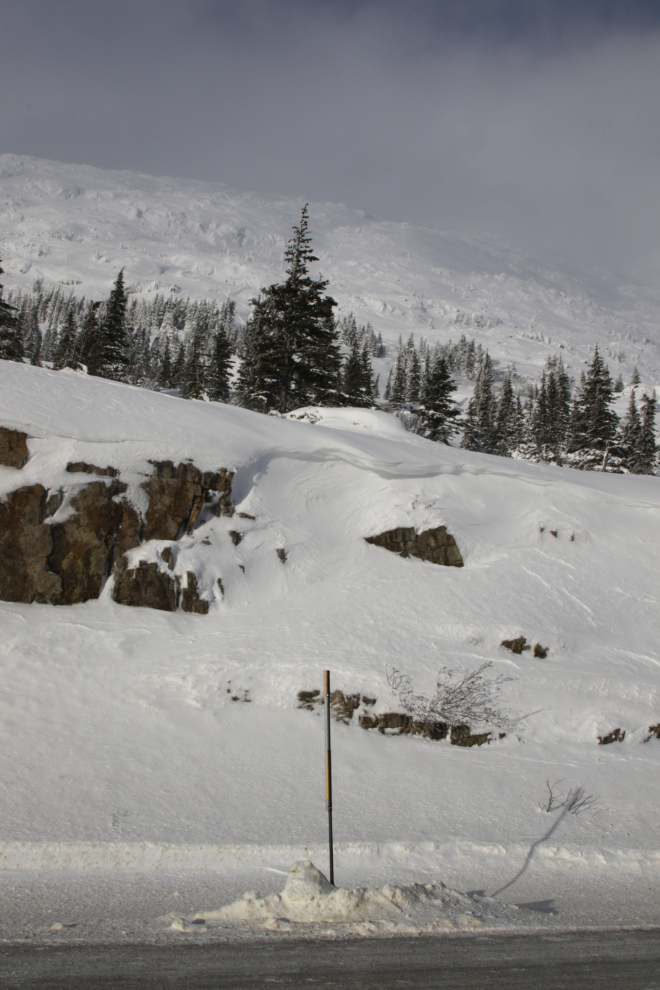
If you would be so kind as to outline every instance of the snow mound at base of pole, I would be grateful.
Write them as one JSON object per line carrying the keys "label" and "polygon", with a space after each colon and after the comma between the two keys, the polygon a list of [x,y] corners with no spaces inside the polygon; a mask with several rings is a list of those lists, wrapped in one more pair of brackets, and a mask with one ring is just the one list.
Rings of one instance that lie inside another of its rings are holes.
{"label": "snow mound at base of pole", "polygon": [[408,932],[443,930],[472,930],[484,927],[539,925],[539,920],[523,909],[499,903],[488,897],[464,894],[449,888],[442,883],[398,885],[387,884],[379,889],[358,888],[346,889],[333,887],[325,876],[309,861],[300,860],[290,868],[283,891],[260,899],[254,892],[246,892],[243,897],[218,909],[199,912],[188,919],[173,917],[170,926],[174,931],[199,931],[201,926],[209,927],[229,922],[257,923],[275,930],[290,930],[292,924],[336,923],[366,934],[380,930]]}

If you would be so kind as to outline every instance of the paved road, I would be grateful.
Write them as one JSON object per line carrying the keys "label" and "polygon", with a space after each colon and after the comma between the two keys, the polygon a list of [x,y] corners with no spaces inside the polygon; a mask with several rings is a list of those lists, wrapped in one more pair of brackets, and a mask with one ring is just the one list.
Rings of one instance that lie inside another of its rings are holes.
{"label": "paved road", "polygon": [[332,941],[285,940],[275,943],[160,946],[155,945],[89,946],[4,946],[0,948],[0,985],[7,990],[107,990],[216,990],[243,990],[300,988],[346,990],[465,990],[656,990],[660,990],[660,929],[648,931],[518,935],[434,937]]}

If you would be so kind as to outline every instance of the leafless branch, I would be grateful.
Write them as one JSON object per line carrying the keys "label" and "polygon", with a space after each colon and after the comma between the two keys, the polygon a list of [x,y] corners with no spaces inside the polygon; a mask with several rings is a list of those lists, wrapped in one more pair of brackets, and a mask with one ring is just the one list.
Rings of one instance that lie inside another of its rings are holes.
{"label": "leafless branch", "polygon": [[428,725],[443,723],[453,726],[466,724],[485,723],[502,728],[508,727],[513,723],[510,714],[497,705],[496,690],[506,677],[486,678],[483,672],[493,665],[488,661],[475,670],[466,672],[444,666],[439,672],[434,696],[430,699],[423,695],[414,694],[412,678],[395,668],[388,669],[388,683],[406,713],[415,719]]}
{"label": "leafless branch", "polygon": [[569,813],[577,816],[581,813],[590,809],[595,805],[600,797],[585,793],[585,788],[581,785],[569,790],[563,798],[559,797],[555,792],[556,787],[563,782],[563,778],[550,784],[549,779],[545,780],[548,793],[547,801],[539,804],[540,809],[549,813],[564,808],[563,814]]}
{"label": "leafless branch", "polygon": [[546,785],[548,792],[548,798],[546,803],[539,803],[539,808],[549,813],[558,808],[563,806],[563,802],[559,803],[559,800],[553,790],[564,781],[564,777],[556,781],[551,785],[548,777],[546,781]]}

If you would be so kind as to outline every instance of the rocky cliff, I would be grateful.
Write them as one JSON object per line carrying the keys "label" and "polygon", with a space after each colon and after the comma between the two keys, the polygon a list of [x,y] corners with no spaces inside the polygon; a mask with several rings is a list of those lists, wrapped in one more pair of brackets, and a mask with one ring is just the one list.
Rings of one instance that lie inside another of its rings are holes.
{"label": "rocky cliff", "polygon": [[[173,545],[193,529],[204,506],[216,515],[231,514],[232,471],[202,472],[192,463],[153,462],[150,473],[140,485],[146,495],[146,510],[142,511],[127,497],[128,486],[115,468],[77,462],[65,465],[72,483],[49,489],[38,483],[15,488],[0,505],[0,598],[8,601],[74,604],[98,597],[108,577],[114,576],[113,598],[123,604],[202,613],[208,612],[208,602],[199,597],[195,573],[187,572],[184,580],[171,572],[176,550],[171,546],[159,556],[160,563],[138,560],[129,566],[126,553],[154,541],[168,541]],[[27,435],[0,427],[0,465],[22,470],[28,456]],[[83,480],[91,475],[98,480]]]}

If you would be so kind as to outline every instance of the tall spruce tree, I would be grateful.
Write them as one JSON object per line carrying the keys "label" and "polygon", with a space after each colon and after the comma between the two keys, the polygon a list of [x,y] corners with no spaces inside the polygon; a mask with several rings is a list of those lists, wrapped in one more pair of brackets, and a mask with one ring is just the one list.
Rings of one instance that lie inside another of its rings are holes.
{"label": "tall spruce tree", "polygon": [[169,339],[166,338],[165,345],[162,355],[158,372],[157,381],[158,388],[163,389],[168,389],[172,387],[172,365]]}
{"label": "tall spruce tree", "polygon": [[639,454],[638,461],[640,469],[639,473],[648,474],[656,474],[658,465],[657,460],[658,449],[655,431],[655,420],[657,403],[655,389],[651,396],[644,394],[642,399],[641,422],[641,431],[639,445]]}
{"label": "tall spruce tree", "polygon": [[[16,308],[12,306],[3,299],[3,285],[0,283],[0,358],[10,360],[22,362],[24,355],[24,349],[22,336],[16,315]],[[4,271],[0,266],[0,276]]]}
{"label": "tall spruce tree", "polygon": [[498,454],[509,457],[519,444],[519,436],[518,411],[513,390],[512,373],[508,368],[505,373],[497,407],[497,415],[495,429]]}
{"label": "tall spruce tree", "polygon": [[389,403],[392,408],[399,409],[405,405],[407,392],[407,378],[406,355],[399,337],[399,347],[390,385]]}
{"label": "tall spruce tree", "polygon": [[642,430],[642,422],[636,402],[634,387],[631,391],[629,405],[621,429],[621,444],[628,469],[633,473],[642,473],[640,453]]}
{"label": "tall spruce tree", "polygon": [[594,350],[594,356],[586,375],[582,375],[580,384],[573,408],[570,427],[570,450],[574,452],[593,451],[607,451],[616,438],[619,420],[616,414],[610,407],[613,400],[613,385],[609,371],[596,346]]}
{"label": "tall spruce tree", "polygon": [[204,380],[203,367],[201,363],[199,342],[197,336],[193,334],[189,346],[182,374],[180,390],[182,397],[188,399],[197,399],[201,398],[204,392]]}
{"label": "tall spruce tree", "polygon": [[463,437],[461,441],[461,447],[488,453],[494,453],[497,449],[496,419],[497,407],[493,392],[492,363],[487,351],[480,363],[473,395],[468,404],[468,409]]}
{"label": "tall spruce tree", "polygon": [[458,430],[455,420],[459,413],[459,408],[451,397],[457,387],[450,374],[446,360],[441,356],[434,361],[426,378],[424,390],[424,409],[423,414],[424,422],[423,435],[434,441],[449,444],[450,439]]}
{"label": "tall spruce tree", "polygon": [[418,354],[413,345],[408,361],[407,388],[406,401],[412,404],[418,404],[420,401],[420,397],[422,386],[422,370]]}
{"label": "tall spruce tree", "polygon": [[60,370],[66,367],[77,369],[80,363],[76,360],[75,354],[77,337],[77,329],[73,310],[70,307],[65,318],[64,325],[59,335],[57,346],[55,352],[53,365],[54,369]]}
{"label": "tall spruce tree", "polygon": [[321,278],[315,279],[309,275],[309,266],[319,259],[313,254],[308,228],[308,208],[306,204],[285,251],[287,277],[285,283],[268,286],[254,301],[250,329],[246,335],[245,356],[239,386],[239,402],[254,408],[273,409],[283,413],[299,406],[315,403],[330,391],[338,392],[340,363],[338,338],[333,313],[336,302],[324,293],[329,283]]}
{"label": "tall spruce tree", "polygon": [[231,365],[231,346],[223,323],[216,332],[214,337],[212,354],[207,376],[207,393],[210,400],[226,403],[230,401],[231,393],[230,381]]}
{"label": "tall spruce tree", "polygon": [[90,356],[89,372],[94,375],[118,381],[125,379],[129,358],[127,353],[128,345],[125,323],[127,302],[122,269],[118,274],[105,309]]}
{"label": "tall spruce tree", "polygon": [[363,391],[363,364],[357,334],[353,334],[351,341],[350,349],[342,367],[342,389],[348,400],[352,405],[360,405]]}

